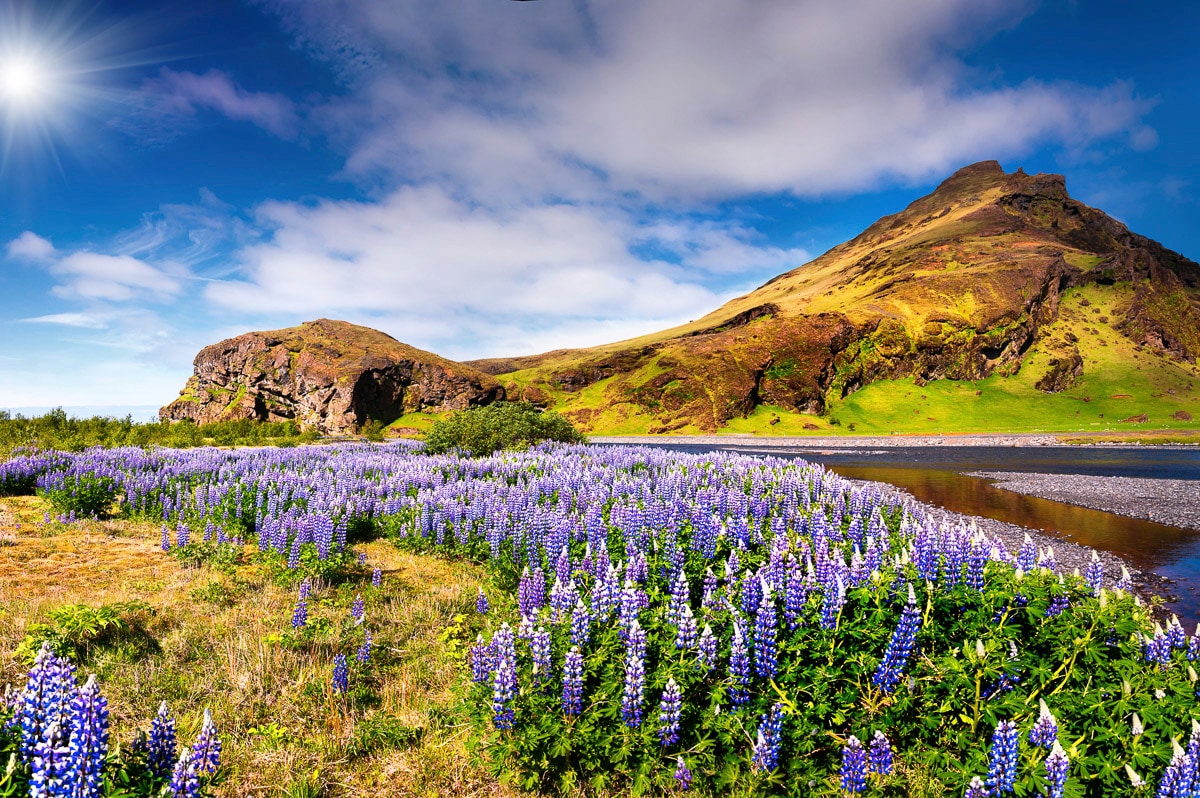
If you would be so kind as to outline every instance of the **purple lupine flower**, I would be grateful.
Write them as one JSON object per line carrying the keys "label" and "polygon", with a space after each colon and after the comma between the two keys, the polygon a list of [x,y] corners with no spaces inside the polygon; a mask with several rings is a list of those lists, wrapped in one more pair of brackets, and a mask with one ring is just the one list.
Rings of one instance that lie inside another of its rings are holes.
{"label": "purple lupine flower", "polygon": [[747,688],[751,679],[751,666],[750,657],[746,644],[740,618],[735,616],[734,620],[729,663],[729,673],[734,685],[730,692],[731,700],[735,706],[740,706],[748,702],[749,694]]}
{"label": "purple lupine flower", "polygon": [[699,666],[707,671],[712,670],[716,666],[717,648],[717,640],[713,633],[710,625],[706,623],[700,635],[699,639],[697,657]]}
{"label": "purple lupine flower", "polygon": [[673,776],[681,791],[689,790],[692,782],[693,775],[682,756],[677,757],[677,764]]}
{"label": "purple lupine flower", "polygon": [[685,573],[680,571],[671,586],[666,617],[667,623],[678,624],[684,605],[690,605],[690,589]]}
{"label": "purple lupine flower", "polygon": [[1144,656],[1146,661],[1158,664],[1161,670],[1165,670],[1169,664],[1172,650],[1169,639],[1157,623],[1153,637],[1144,637]]}
{"label": "purple lupine flower", "polygon": [[189,757],[180,757],[173,770],[169,786],[171,798],[199,798],[200,792],[200,784],[199,775],[195,765]]}
{"label": "purple lupine flower", "polygon": [[164,524],[161,531],[161,542],[160,546],[163,552],[169,552],[171,548],[170,535],[170,530],[168,526]]}
{"label": "purple lupine flower", "polygon": [[1044,763],[1048,785],[1048,798],[1062,798],[1064,791],[1069,769],[1069,759],[1060,744],[1056,739],[1051,752]]}
{"label": "purple lupine flower", "polygon": [[1019,737],[1015,724],[1011,721],[1007,720],[998,723],[993,735],[990,755],[988,775],[986,781],[990,796],[997,796],[1013,791],[1016,777]]}
{"label": "purple lupine flower", "polygon": [[365,612],[365,604],[361,594],[356,594],[356,598],[352,604],[349,612],[352,619],[358,622],[363,620]]}
{"label": "purple lupine flower", "polygon": [[163,780],[168,779],[176,762],[177,746],[175,721],[170,713],[166,702],[162,702],[155,716],[152,720],[146,746],[146,759],[147,767],[156,778]]}
{"label": "purple lupine flower", "polygon": [[850,794],[862,793],[866,788],[868,761],[867,752],[856,736],[851,735],[843,749],[843,759],[840,772],[842,790]]}
{"label": "purple lupine flower", "polygon": [[1177,749],[1174,756],[1165,770],[1159,784],[1157,795],[1161,798],[1180,798],[1190,795],[1191,791],[1185,783],[1191,781],[1189,772],[1191,768],[1186,756],[1183,751]]}
{"label": "purple lupine flower", "polygon": [[659,727],[657,732],[661,745],[665,747],[675,744],[679,738],[679,728],[682,699],[682,695],[679,687],[673,678],[669,677],[660,701],[659,716]]}
{"label": "purple lupine flower", "polygon": [[29,795],[33,798],[54,798],[67,795],[67,782],[70,752],[67,742],[67,731],[54,721],[45,729],[41,738],[35,745],[31,761],[31,771],[29,785]]}
{"label": "purple lupine flower", "polygon": [[882,731],[876,730],[868,748],[868,763],[870,772],[879,775],[884,776],[892,774],[894,757],[890,741]]}
{"label": "purple lupine flower", "polygon": [[301,594],[295,606],[291,622],[293,629],[298,629],[305,626],[307,622],[308,609],[307,604],[307,598],[302,591]]}
{"label": "purple lupine flower", "polygon": [[833,582],[826,582],[824,591],[820,619],[821,628],[829,630],[836,628],[840,612],[846,598],[844,583],[839,573]]}
{"label": "purple lupine flower", "polygon": [[491,672],[494,668],[492,646],[484,643],[482,633],[478,633],[475,645],[470,648],[470,655],[472,670],[472,680],[477,683],[486,682],[490,677]]}
{"label": "purple lupine flower", "polygon": [[768,712],[760,715],[760,721],[752,754],[752,764],[755,769],[768,773],[777,769],[782,739],[783,706],[779,703],[774,703]]}
{"label": "purple lupine flower", "polygon": [[498,663],[493,684],[493,698],[492,703],[494,724],[497,729],[504,730],[513,728],[515,717],[512,701],[516,693],[516,676],[514,664],[508,656],[500,656]]}
{"label": "purple lupine flower", "polygon": [[902,610],[899,622],[891,637],[887,648],[873,676],[873,683],[883,692],[891,692],[899,682],[901,675],[914,646],[921,618],[914,590],[910,582],[908,586],[908,600]]}
{"label": "purple lupine flower", "polygon": [[478,614],[483,615],[488,614],[490,607],[487,597],[482,588],[479,588],[477,593],[476,610]]}
{"label": "purple lupine flower", "polygon": [[377,567],[373,569],[372,576],[372,587],[379,588],[382,584],[382,572],[381,568]]}
{"label": "purple lupine flower", "polygon": [[108,751],[109,733],[109,715],[106,699],[100,694],[95,676],[91,675],[85,684],[76,694],[72,703],[69,744],[70,759],[66,777],[66,794],[74,798],[99,798],[103,785],[103,770]]}
{"label": "purple lupine flower", "polygon": [[367,561],[367,554],[364,552],[359,552],[357,559],[357,563],[360,565],[365,565]]}
{"label": "purple lupine flower", "polygon": [[1058,727],[1056,720],[1043,699],[1039,698],[1039,717],[1031,729],[1028,736],[1029,742],[1033,745],[1048,749],[1052,748],[1057,739]]}
{"label": "purple lupine flower", "polygon": [[645,680],[644,661],[646,635],[635,618],[629,631],[625,664],[625,672],[622,696],[621,716],[626,725],[632,728],[636,728],[641,725],[644,713],[643,702],[644,684]]}
{"label": "purple lupine flower", "polygon": [[1095,550],[1092,550],[1091,559],[1085,573],[1085,579],[1091,591],[1094,596],[1099,596],[1102,588],[1103,580],[1103,567]]}
{"label": "purple lupine flower", "polygon": [[222,745],[215,726],[212,719],[210,711],[206,708],[204,712],[202,727],[192,746],[190,758],[196,772],[212,774],[216,772],[219,766]]}
{"label": "purple lupine flower", "polygon": [[74,667],[68,660],[58,657],[50,647],[48,642],[44,642],[29,673],[19,710],[14,720],[22,731],[18,749],[21,761],[30,763],[34,755],[35,749],[43,739],[49,726],[56,725],[60,731],[66,731],[70,721],[71,702],[77,690],[74,675]]}
{"label": "purple lupine flower", "polygon": [[1016,564],[1019,569],[1025,572],[1031,571],[1036,567],[1038,555],[1037,548],[1028,534],[1029,533],[1025,533],[1024,541],[1019,549],[1016,560]]}
{"label": "purple lupine flower", "polygon": [[964,798],[989,798],[990,793],[980,778],[976,776],[973,777],[968,785],[964,794]]}
{"label": "purple lupine flower", "polygon": [[967,584],[973,589],[981,591],[985,585],[985,568],[988,553],[986,545],[982,535],[977,535],[971,541],[967,559]]}
{"label": "purple lupine flower", "polygon": [[361,663],[366,663],[370,661],[371,650],[372,646],[372,638],[370,630],[366,629],[364,632],[364,641],[358,648],[356,652],[356,660]]}
{"label": "purple lupine flower", "polygon": [[1046,618],[1056,617],[1061,614],[1069,607],[1070,603],[1069,598],[1066,593],[1059,593],[1053,597],[1045,613]]}
{"label": "purple lupine flower", "polygon": [[695,645],[697,630],[697,623],[690,606],[684,604],[680,614],[675,641],[676,648],[682,650],[689,650]]}
{"label": "purple lupine flower", "polygon": [[1170,649],[1185,649],[1187,642],[1187,636],[1179,622],[1178,617],[1173,615],[1171,620],[1166,630],[1166,635]]}
{"label": "purple lupine flower", "polygon": [[716,576],[710,568],[706,568],[702,586],[702,595],[701,606],[704,610],[715,606],[718,586],[718,581]]}
{"label": "purple lupine flower", "polygon": [[1057,571],[1057,562],[1052,547],[1048,546],[1045,550],[1039,553],[1037,567],[1045,569],[1051,572]]}
{"label": "purple lupine flower", "polygon": [[551,634],[540,625],[531,637],[531,645],[533,665],[533,682],[535,686],[542,686],[550,683],[551,673]]}
{"label": "purple lupine flower", "polygon": [[347,659],[345,655],[340,653],[334,656],[331,681],[332,689],[334,694],[341,694],[348,692],[348,681],[349,675]]}
{"label": "purple lupine flower", "polygon": [[563,692],[561,702],[564,714],[568,716],[578,716],[582,711],[583,658],[579,646],[573,646],[564,657],[563,676]]}
{"label": "purple lupine flower", "polygon": [[572,645],[582,647],[586,646],[590,638],[591,622],[591,614],[586,603],[579,597],[576,602],[571,618],[570,636]]}
{"label": "purple lupine flower", "polygon": [[777,669],[777,617],[775,607],[767,585],[763,583],[761,587],[761,597],[755,618],[753,648],[755,673],[761,677],[769,680],[775,676]]}

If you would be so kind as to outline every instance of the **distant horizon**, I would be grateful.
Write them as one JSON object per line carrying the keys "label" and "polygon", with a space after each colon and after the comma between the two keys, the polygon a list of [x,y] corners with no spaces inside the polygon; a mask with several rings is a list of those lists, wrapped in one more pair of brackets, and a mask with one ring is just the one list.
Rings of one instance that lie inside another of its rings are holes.
{"label": "distant horizon", "polygon": [[38,406],[0,407],[0,412],[6,412],[15,418],[18,414],[28,418],[40,416],[61,408],[69,418],[88,419],[96,416],[120,419],[131,416],[135,422],[157,421],[157,415],[161,405],[79,405],[73,406],[48,405]]}

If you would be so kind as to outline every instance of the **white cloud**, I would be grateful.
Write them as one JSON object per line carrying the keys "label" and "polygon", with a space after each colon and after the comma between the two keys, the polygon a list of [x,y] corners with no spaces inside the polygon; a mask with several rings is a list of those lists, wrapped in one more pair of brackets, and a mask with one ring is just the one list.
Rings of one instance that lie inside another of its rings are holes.
{"label": "white cloud", "polygon": [[[248,122],[284,139],[296,138],[299,126],[299,118],[293,102],[281,94],[247,91],[236,84],[230,76],[218,70],[210,70],[202,74],[175,71],[164,67],[157,77],[146,80],[131,103],[142,109],[142,113],[163,119],[191,117],[201,110],[212,110],[234,120]],[[141,120],[138,125],[144,125],[146,120]],[[133,127],[125,125],[134,133]]]}
{"label": "white cloud", "polygon": [[15,239],[9,242],[7,246],[7,255],[11,258],[34,261],[43,261],[53,258],[56,251],[51,242],[30,231],[25,231]]}
{"label": "white cloud", "polygon": [[54,295],[65,298],[122,302],[143,298],[162,300],[177,295],[181,289],[180,280],[147,263],[129,256],[116,256],[84,251],[68,254],[51,265],[49,270],[60,282],[51,290]]}
{"label": "white cloud", "polygon": [[20,320],[27,323],[50,324],[91,329],[103,329],[107,328],[111,317],[108,313],[64,312],[27,318]]}

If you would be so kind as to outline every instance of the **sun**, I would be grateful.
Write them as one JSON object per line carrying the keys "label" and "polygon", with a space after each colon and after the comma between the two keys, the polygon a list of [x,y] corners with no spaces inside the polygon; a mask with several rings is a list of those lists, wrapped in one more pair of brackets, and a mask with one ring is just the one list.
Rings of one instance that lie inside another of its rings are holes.
{"label": "sun", "polygon": [[7,102],[20,105],[27,105],[37,101],[45,89],[44,70],[32,59],[25,57],[12,57],[0,64],[0,96]]}

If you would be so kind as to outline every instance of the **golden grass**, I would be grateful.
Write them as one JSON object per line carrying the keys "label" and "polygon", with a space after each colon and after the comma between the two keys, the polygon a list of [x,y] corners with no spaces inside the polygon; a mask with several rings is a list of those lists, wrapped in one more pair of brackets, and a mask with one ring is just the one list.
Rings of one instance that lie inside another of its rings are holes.
{"label": "golden grass", "polygon": [[[316,590],[310,603],[310,619],[328,618],[336,629],[358,591],[367,598],[367,622],[374,638],[373,665],[356,683],[370,686],[361,700],[332,695],[330,683],[333,636],[297,648],[283,644],[296,598],[295,589],[274,584],[261,566],[246,563],[224,573],[209,567],[185,568],[161,551],[158,525],[117,520],[42,527],[40,498],[0,498],[0,684],[20,682],[26,669],[13,655],[33,623],[47,623],[49,611],[66,604],[100,605],[141,599],[154,608],[144,629],[157,650],[148,656],[133,656],[119,646],[94,646],[79,671],[96,673],[109,700],[116,739],[126,743],[149,722],[160,700],[166,700],[176,715],[181,742],[188,744],[199,728],[204,707],[210,707],[223,739],[227,779],[216,791],[225,796],[324,795],[330,796],[513,795],[468,760],[465,727],[456,719],[454,686],[459,682],[461,663],[447,655],[440,637],[458,613],[471,613],[482,570],[470,564],[405,553],[383,540],[357,545],[385,575],[382,589],[372,589],[368,578]],[[424,732],[413,744],[382,746],[353,757],[346,752],[363,724],[381,718]],[[195,597],[203,588],[225,600],[214,603]]]}

